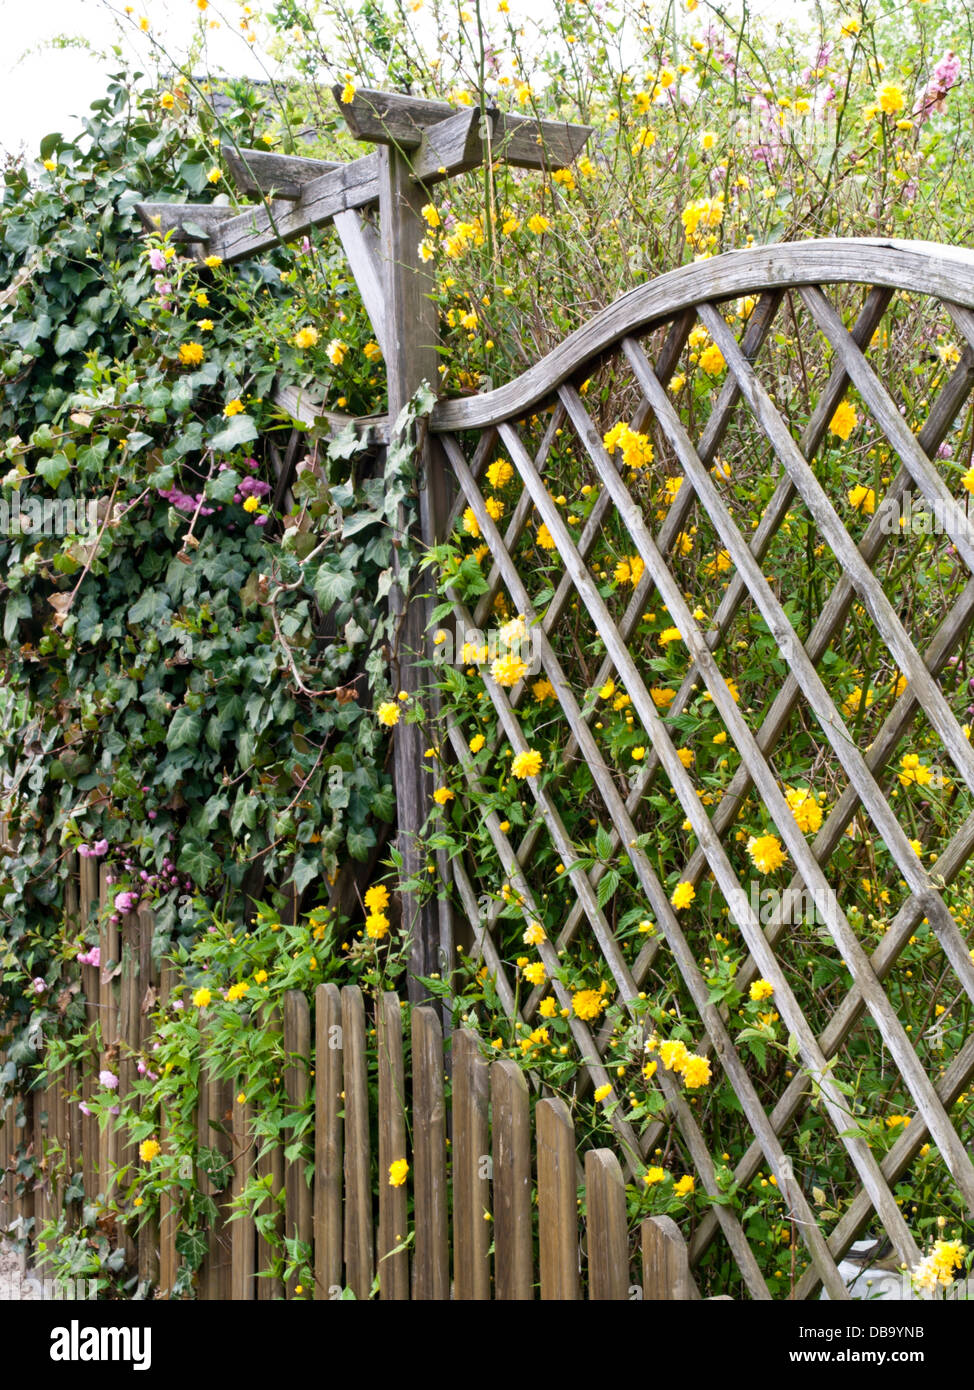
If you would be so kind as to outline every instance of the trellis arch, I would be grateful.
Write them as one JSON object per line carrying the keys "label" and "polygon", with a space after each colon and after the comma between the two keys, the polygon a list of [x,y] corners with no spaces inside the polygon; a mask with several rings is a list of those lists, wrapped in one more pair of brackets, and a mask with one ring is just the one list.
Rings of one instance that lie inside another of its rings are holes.
{"label": "trellis arch", "polygon": [[[495,851],[529,923],[543,915],[533,861],[548,844],[563,862],[570,885],[557,933],[537,947],[549,978],[524,1001],[520,1018],[533,1028],[543,993],[553,988],[595,1086],[609,1085],[609,1025],[590,1027],[573,1013],[565,968],[583,937],[600,958],[620,1009],[638,1026],[640,990],[665,957],[698,1043],[735,1095],[754,1137],[734,1176],[746,1185],[763,1166],[773,1173],[807,1256],[794,1296],[807,1297],[822,1283],[832,1298],[849,1296],[835,1264],[864,1225],[877,1220],[903,1265],[915,1266],[920,1251],[891,1189],[928,1140],[934,1142],[965,1213],[974,1212],[974,1166],[949,1111],[974,1073],[974,1040],[968,1036],[933,1076],[930,1047],[909,1036],[891,998],[890,976],[920,923],[928,922],[963,1016],[974,993],[969,922],[959,923],[945,900],[974,847],[974,819],[964,801],[974,788],[974,752],[941,676],[965,641],[974,611],[974,528],[935,460],[974,386],[974,254],[924,243],[830,240],[736,252],[671,272],[619,299],[513,382],[476,398],[440,402],[431,423],[461,490],[451,521],[468,507],[490,555],[490,586],[473,611],[453,592],[457,625],[481,630],[502,591],[536,634],[543,673],[555,691],[562,740],[558,776],[529,779],[532,804],[526,826],[512,832],[494,811],[485,819]],[[794,1073],[776,1096],[765,1095],[754,1060],[734,1041],[728,1011],[711,1002],[694,909],[678,911],[653,862],[651,792],[661,785],[674,794],[692,829],[677,878],[697,889],[709,873],[745,948],[738,984],[768,980],[795,1059]],[[813,1028],[781,909],[763,923],[741,882],[740,851],[729,850],[747,794],[758,797],[781,837],[794,870],[791,888],[811,894],[827,944],[848,971],[848,985],[824,1025]],[[942,523],[951,564],[963,570],[931,622],[905,622],[877,574],[909,492]],[[853,512],[852,532],[815,471],[814,460],[851,385],[891,460],[885,493],[868,520]],[[583,852],[564,829],[569,766],[579,759],[590,772],[592,795],[657,929],[637,951],[620,942],[609,919],[614,893],[599,894],[607,866],[572,867]],[[951,833],[928,868],[892,802],[901,779],[890,761],[917,720],[924,722],[957,792]],[[827,876],[848,827],[864,819],[885,846],[906,890],[879,944],[866,944]],[[855,607],[906,686],[869,725],[869,746],[822,676],[822,662]],[[850,1118],[850,1102],[838,1079],[846,1048],[864,1026],[874,1031],[895,1067],[911,1120],[883,1158]],[[612,1093],[611,1121],[636,1176],[671,1124],[701,1186],[713,1197],[721,1192],[710,1142],[674,1074],[656,1071],[667,1108],[638,1135]],[[832,556],[835,582],[797,629],[762,566],[796,506],[809,533]],[[950,325],[964,347],[937,356],[912,424],[869,360],[870,343],[906,331],[924,314],[929,325]],[[800,716],[844,783],[810,842],[792,814],[775,761]],[[673,735],[699,684],[705,684],[740,763],[709,814]],[[787,1147],[814,1091],[857,1191],[826,1239],[809,1197],[815,1165]],[[745,604],[759,616],[788,673],[757,719],[749,720],[728,681],[726,645]],[[658,525],[640,473],[628,473],[602,442],[608,417],[579,384],[598,377],[611,401],[629,400],[627,424],[654,437],[657,465],[683,481]],[[669,387],[696,325],[704,327],[728,368],[705,419],[687,425]],[[711,470],[735,430],[745,432],[774,488],[752,535],[740,530],[732,491]],[[514,971],[497,939],[505,901],[478,912],[478,868],[458,855],[451,863],[456,891],[507,1008],[515,1011]],[[623,686],[651,750],[630,777],[593,734],[599,706],[593,695],[609,679]],[[693,513],[726,555],[728,579],[705,622],[674,550]],[[663,714],[654,700],[640,618],[663,603],[688,655],[674,698]],[[782,381],[759,367],[788,313],[808,374],[797,436],[771,398]],[[752,1298],[769,1297],[767,1283],[733,1208],[717,1204],[695,1230],[691,1256],[699,1262],[720,1229]],[[644,568],[627,602],[612,607],[591,563],[608,535],[626,536]],[[523,713],[532,700],[527,680],[509,692],[482,671],[502,742],[515,754],[529,749]],[[545,483],[555,455],[560,480],[575,466],[599,493],[586,521],[571,525]],[[499,453],[513,464],[520,495],[502,530],[485,505],[485,469]],[[602,659],[587,667],[560,637],[572,602],[601,639]],[[484,798],[466,729],[453,724],[449,739],[476,817]],[[525,535],[543,522],[558,564],[525,563]],[[740,295],[754,300],[738,336],[724,315]],[[823,287],[841,287],[841,314]]]}

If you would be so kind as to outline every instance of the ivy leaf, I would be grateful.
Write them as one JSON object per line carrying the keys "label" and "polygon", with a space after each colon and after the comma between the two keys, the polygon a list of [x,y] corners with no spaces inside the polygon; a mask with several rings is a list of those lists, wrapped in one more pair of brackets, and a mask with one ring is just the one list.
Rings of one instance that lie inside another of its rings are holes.
{"label": "ivy leaf", "polygon": [[328,557],[319,567],[314,582],[314,594],[321,608],[326,611],[338,604],[349,601],[356,588],[356,578],[348,567],[348,558],[344,555]]}
{"label": "ivy leaf", "polygon": [[21,619],[29,617],[32,611],[30,599],[24,594],[15,593],[10,595],[5,606],[3,629],[4,641],[8,644],[13,644],[16,639],[18,625]]}
{"label": "ivy leaf", "polygon": [[37,465],[36,472],[51,488],[56,488],[72,470],[70,462],[63,453],[58,453],[50,457],[42,459]]}
{"label": "ivy leaf", "polygon": [[203,887],[208,881],[221,867],[221,859],[205,842],[191,840],[184,844],[177,862],[177,869],[191,878],[198,887]]}
{"label": "ivy leaf", "polygon": [[166,738],[167,746],[174,751],[183,747],[196,747],[199,743],[202,731],[202,721],[199,712],[184,705],[177,709],[170,723]]}
{"label": "ivy leaf", "polygon": [[257,438],[257,428],[253,418],[246,414],[240,414],[233,417],[225,428],[211,438],[210,445],[214,450],[222,452],[229,452]]}

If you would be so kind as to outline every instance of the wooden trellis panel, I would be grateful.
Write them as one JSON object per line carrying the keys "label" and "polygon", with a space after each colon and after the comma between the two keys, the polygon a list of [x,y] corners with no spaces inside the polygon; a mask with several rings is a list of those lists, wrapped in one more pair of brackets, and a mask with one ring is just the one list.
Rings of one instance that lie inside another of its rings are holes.
{"label": "wooden trellis panel", "polygon": [[[968,1037],[936,1068],[927,1040],[910,1036],[889,979],[921,922],[928,923],[963,1018],[974,994],[969,918],[959,922],[947,903],[974,847],[974,756],[949,663],[962,655],[974,611],[974,539],[957,468],[937,463],[945,440],[969,407],[974,378],[974,254],[924,244],[824,241],[736,253],[666,274],[611,306],[515,381],[482,396],[438,404],[432,422],[461,491],[451,522],[465,510],[488,553],[489,587],[473,610],[452,592],[458,632],[487,629],[498,597],[525,619],[554,695],[563,738],[556,774],[530,778],[527,826],[512,830],[491,810],[468,748],[474,728],[451,725],[452,783],[487,831],[525,925],[543,916],[535,860],[543,849],[561,860],[571,889],[558,935],[536,947],[548,980],[521,1003],[519,1020],[535,1028],[543,995],[553,991],[594,1087],[607,1085],[611,1027],[575,1017],[565,967],[582,947],[598,956],[620,1020],[641,1026],[640,991],[673,970],[699,1052],[733,1091],[753,1140],[733,1174],[743,1188],[764,1168],[774,1177],[805,1254],[793,1296],[848,1297],[836,1264],[864,1225],[883,1234],[904,1266],[915,1266],[920,1251],[893,1188],[925,1144],[934,1143],[959,1209],[974,1217],[974,1166],[949,1111],[974,1074],[974,1039]],[[677,910],[659,875],[651,794],[677,800],[687,819],[684,861],[675,878],[723,904],[745,950],[737,987],[767,980],[795,1059],[773,1096],[725,1009],[710,1001],[700,909]],[[755,803],[781,839],[793,874],[789,887],[815,906],[819,944],[846,972],[842,998],[823,1027],[795,968],[786,905],[761,918],[741,882],[740,817]],[[570,769],[581,760],[589,771],[592,795],[654,930],[637,950],[613,931],[615,890],[599,894],[607,866],[577,867],[585,852],[565,830]],[[609,1114],[631,1174],[638,1177],[665,1135],[675,1135],[705,1193],[719,1195],[711,1131],[671,1071],[656,1072],[666,1109],[638,1133],[615,1103]],[[900,505],[909,497],[939,518],[948,594],[929,621],[887,593]],[[816,460],[851,389],[887,471],[865,516],[821,483]],[[861,917],[835,893],[837,852],[865,828],[885,846],[903,891],[878,944],[866,941]],[[884,1155],[851,1117],[844,1049],[865,1031],[884,1052],[910,1120]],[[954,791],[949,832],[931,857],[904,811],[896,758],[920,726],[946,768]],[[740,763],[708,810],[692,769],[678,753],[680,718],[705,687]],[[830,685],[828,656],[854,620],[902,684],[862,733],[870,687],[843,700]],[[814,1164],[788,1147],[812,1099],[829,1122],[820,1141],[842,1159],[856,1193],[830,1232],[811,1202]],[[505,1006],[513,1016],[517,991],[501,934],[508,897],[478,912],[478,865],[454,860],[454,891]],[[790,809],[779,761],[798,731],[837,791],[808,839]],[[769,582],[762,568],[797,516],[833,578],[819,598]],[[751,1297],[769,1298],[769,1285],[732,1205],[716,1204],[694,1230],[690,1260],[697,1266],[720,1231]],[[648,748],[628,775],[597,738],[597,691],[611,679],[625,692]],[[777,648],[763,711],[738,701],[732,643],[746,614]],[[480,673],[497,716],[494,752],[508,756],[529,750],[530,681],[505,689],[483,664]],[[652,696],[655,674],[639,623],[662,605],[687,657],[665,713]],[[700,420],[680,410],[676,371],[693,371],[701,338],[722,358]],[[751,465],[768,492],[759,520],[745,530],[720,449]],[[602,439],[615,418],[652,437],[655,471],[627,470]],[[519,501],[501,522],[485,506],[487,467],[501,456],[513,464]],[[699,529],[718,547],[726,583],[694,588],[702,569],[681,564]],[[582,525],[548,489],[570,475],[588,481],[599,497]],[[628,603],[621,605],[602,567],[611,547],[640,563]],[[803,377],[797,408],[782,410],[781,342],[797,344]],[[923,346],[933,364],[915,393],[902,385]],[[934,327],[958,337],[961,349],[933,353]],[[663,510],[645,479],[674,481]],[[589,664],[578,656],[579,632],[602,653]],[[530,545],[543,523],[549,551]],[[734,315],[735,297],[748,296],[749,312]],[[912,338],[920,318],[931,331]]]}

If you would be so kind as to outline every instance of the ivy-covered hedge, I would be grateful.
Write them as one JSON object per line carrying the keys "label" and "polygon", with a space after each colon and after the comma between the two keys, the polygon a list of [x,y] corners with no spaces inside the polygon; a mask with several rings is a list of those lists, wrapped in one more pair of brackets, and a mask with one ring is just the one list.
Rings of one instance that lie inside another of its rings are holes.
{"label": "ivy-covered hedge", "polygon": [[[213,907],[241,920],[255,896],[302,895],[305,908],[325,899],[340,867],[373,857],[394,810],[386,747],[370,706],[386,691],[386,595],[392,581],[392,518],[408,487],[409,455],[390,453],[384,478],[351,431],[332,441],[307,435],[290,517],[272,516],[274,440],[283,451],[292,424],[272,405],[272,385],[318,383],[328,403],[362,413],[382,402],[382,363],[340,252],[326,236],[231,270],[143,232],[133,208],[142,198],[209,199],[208,172],[220,140],[259,146],[267,118],[251,94],[218,120],[186,83],[140,97],[119,74],[72,144],[52,135],[42,145],[43,169],[8,168],[0,215],[0,366],[4,378],[0,416],[5,466],[0,499],[10,525],[0,539],[5,721],[2,762],[10,839],[0,885],[0,1032],[15,1063],[30,1062],[44,1033],[81,1023],[81,1000],[63,990],[70,962],[94,940],[64,926],[65,886],[78,850],[108,858],[119,906],[152,902],[162,951],[173,934],[190,935]],[[20,526],[54,502],[85,504],[66,535]]]}

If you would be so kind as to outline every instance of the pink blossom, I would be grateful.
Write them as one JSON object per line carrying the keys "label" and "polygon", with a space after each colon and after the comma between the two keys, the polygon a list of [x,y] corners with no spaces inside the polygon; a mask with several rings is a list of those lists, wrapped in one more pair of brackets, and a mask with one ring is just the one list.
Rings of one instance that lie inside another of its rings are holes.
{"label": "pink blossom", "polygon": [[167,262],[162,251],[157,248],[152,248],[148,254],[148,259],[151,269],[155,271],[161,271],[165,270]]}
{"label": "pink blossom", "polygon": [[109,1070],[104,1069],[99,1072],[99,1083],[108,1089],[112,1090],[117,1089],[119,1082],[118,1076]]}
{"label": "pink blossom", "polygon": [[139,893],[131,891],[123,891],[116,896],[114,902],[114,908],[117,913],[127,913],[133,911],[139,900]]}
{"label": "pink blossom", "polygon": [[43,994],[47,989],[47,982],[41,977],[35,977],[32,981],[32,986],[36,994]]}
{"label": "pink blossom", "polygon": [[88,1106],[83,1101],[79,1101],[78,1104],[80,1112],[86,1116],[90,1116],[92,1112]]}
{"label": "pink blossom", "polygon": [[84,953],[80,953],[77,957],[78,963],[91,966],[96,968],[100,967],[100,947],[96,945]]}

